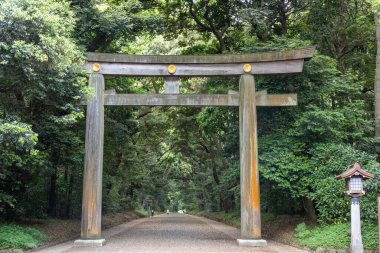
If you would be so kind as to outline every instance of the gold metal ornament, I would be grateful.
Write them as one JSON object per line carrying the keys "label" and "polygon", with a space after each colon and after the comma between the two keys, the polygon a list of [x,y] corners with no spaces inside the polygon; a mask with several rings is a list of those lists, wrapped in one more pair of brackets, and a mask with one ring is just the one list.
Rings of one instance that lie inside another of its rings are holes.
{"label": "gold metal ornament", "polygon": [[252,70],[252,66],[249,64],[244,64],[243,67],[244,72],[246,73],[250,73]]}
{"label": "gold metal ornament", "polygon": [[92,66],[92,70],[95,72],[99,72],[101,68],[100,64],[98,63],[94,63]]}
{"label": "gold metal ornament", "polygon": [[176,67],[173,65],[169,65],[167,70],[169,70],[167,71],[171,74],[174,74],[176,71]]}

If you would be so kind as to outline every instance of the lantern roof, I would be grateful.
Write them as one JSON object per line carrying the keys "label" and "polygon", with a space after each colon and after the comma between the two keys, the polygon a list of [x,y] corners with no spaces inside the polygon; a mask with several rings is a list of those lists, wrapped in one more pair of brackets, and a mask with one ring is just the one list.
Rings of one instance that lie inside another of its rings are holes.
{"label": "lantern roof", "polygon": [[337,176],[336,175],[336,179],[342,179],[351,178],[352,176],[356,176],[360,175],[361,176],[365,179],[370,179],[374,178],[374,174],[372,174],[361,169],[360,165],[359,163],[355,163],[354,165],[349,166],[347,170],[341,174]]}

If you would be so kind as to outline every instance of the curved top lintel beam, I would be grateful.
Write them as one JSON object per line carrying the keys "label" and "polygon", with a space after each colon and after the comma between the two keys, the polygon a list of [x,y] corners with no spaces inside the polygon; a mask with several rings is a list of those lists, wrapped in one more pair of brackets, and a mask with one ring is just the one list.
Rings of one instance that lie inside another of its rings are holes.
{"label": "curved top lintel beam", "polygon": [[301,59],[308,59],[312,57],[315,52],[315,47],[309,47],[307,48],[302,48],[284,51],[261,52],[248,54],[230,54],[208,55],[129,55],[121,54],[99,53],[89,52],[86,54],[87,62],[125,63],[154,64],[217,64],[240,63],[270,62],[277,61],[281,61]]}

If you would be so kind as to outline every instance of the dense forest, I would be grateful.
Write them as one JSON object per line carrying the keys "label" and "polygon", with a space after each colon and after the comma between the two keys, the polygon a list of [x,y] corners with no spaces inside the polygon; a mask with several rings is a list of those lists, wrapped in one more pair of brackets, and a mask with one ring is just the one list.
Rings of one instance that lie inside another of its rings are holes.
{"label": "dense forest", "polygon": [[[344,184],[334,178],[354,162],[359,162],[364,169],[376,175],[375,179],[366,181],[366,194],[362,201],[362,218],[370,223],[376,221],[376,196],[380,194],[379,138],[375,134],[375,79],[377,50],[376,25],[380,26],[377,15],[375,1],[349,0],[222,0],[1,0],[0,8],[0,218],[8,221],[23,217],[44,218],[49,217],[80,218],[84,161],[85,107],[80,105],[80,100],[88,98],[92,91],[87,88],[87,73],[83,68],[86,52],[98,52],[151,55],[182,55],[233,54],[283,50],[316,45],[317,54],[305,64],[301,75],[267,76],[257,78],[257,88],[272,93],[298,93],[298,107],[258,107],[258,124],[261,207],[263,213],[305,215],[310,220],[324,224],[349,221],[349,198],[343,196]],[[239,126],[239,108],[193,107],[166,107],[106,107],[103,185],[103,213],[109,213],[135,209],[210,211],[232,212],[240,209]],[[210,93],[225,94],[230,90],[238,90],[238,78],[181,78],[180,93]],[[163,93],[164,80],[160,78],[137,78],[113,77],[106,80],[106,89],[115,89],[117,93]]]}

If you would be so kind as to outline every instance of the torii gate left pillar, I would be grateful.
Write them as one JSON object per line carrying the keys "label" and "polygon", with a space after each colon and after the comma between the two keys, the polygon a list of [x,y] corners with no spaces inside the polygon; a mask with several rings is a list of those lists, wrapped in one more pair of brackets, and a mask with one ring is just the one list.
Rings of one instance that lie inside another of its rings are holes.
{"label": "torii gate left pillar", "polygon": [[82,205],[81,235],[81,239],[75,241],[75,245],[80,246],[103,246],[105,243],[105,239],[101,237],[101,225],[102,203],[102,185],[103,163],[104,123],[104,98],[105,80],[103,74],[90,74],[89,85],[93,91],[93,98],[87,103],[86,122],[85,151],[85,162],[83,186]]}
{"label": "torii gate left pillar", "polygon": [[267,244],[265,240],[261,239],[261,226],[260,203],[259,177],[258,162],[257,122],[256,105],[255,83],[253,75],[241,75],[239,84],[240,96],[239,117],[240,139],[240,174],[245,176],[240,176],[241,198],[241,239],[237,239],[239,245],[244,246],[266,246]]}
{"label": "torii gate left pillar", "polygon": [[[143,56],[112,54],[88,53],[86,68],[95,72],[90,75],[89,83],[94,91],[93,97],[87,104],[85,169],[83,183],[81,239],[74,242],[79,246],[103,246],[105,242],[101,235],[101,216],[104,120],[104,106],[138,106],[142,105],[151,106],[239,106],[240,148],[241,216],[241,239],[237,239],[239,246],[266,246],[266,241],[261,238],[260,202],[257,132],[256,106],[288,106],[297,104],[297,94],[283,94],[271,95],[264,92],[256,92],[255,87],[254,75],[269,74],[300,73],[303,67],[304,59],[312,58],[315,48],[302,49],[279,52],[269,52],[241,55],[187,56]],[[160,76],[165,77],[165,94],[119,94],[104,91],[104,75],[141,76]],[[199,77],[202,76],[240,76],[239,93],[233,92],[225,95],[203,94],[179,94],[178,77]]]}

